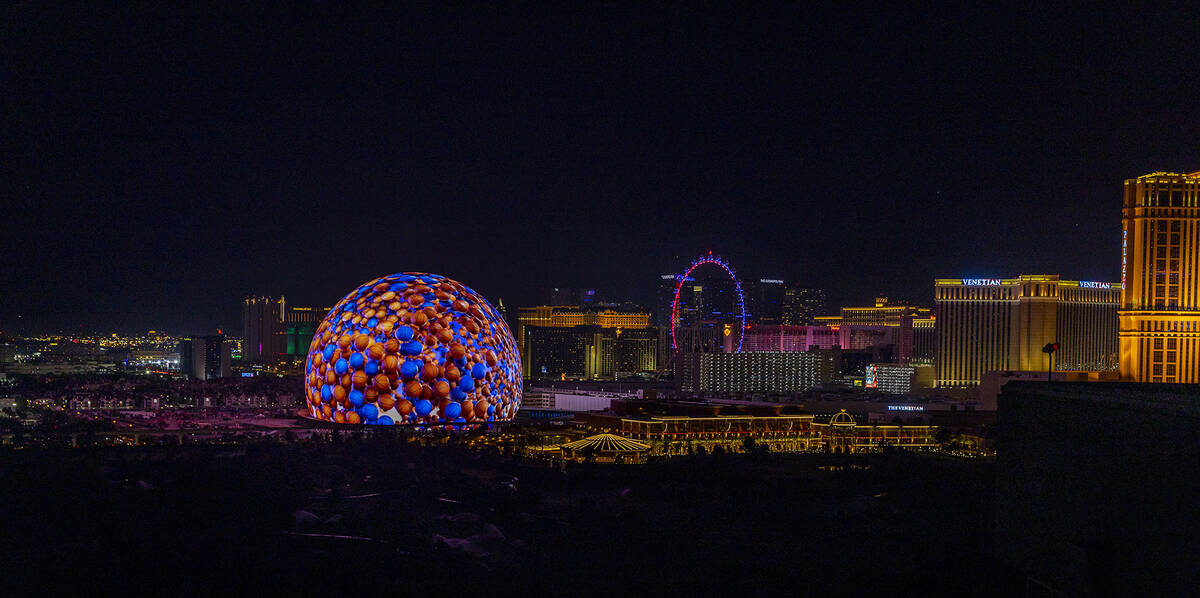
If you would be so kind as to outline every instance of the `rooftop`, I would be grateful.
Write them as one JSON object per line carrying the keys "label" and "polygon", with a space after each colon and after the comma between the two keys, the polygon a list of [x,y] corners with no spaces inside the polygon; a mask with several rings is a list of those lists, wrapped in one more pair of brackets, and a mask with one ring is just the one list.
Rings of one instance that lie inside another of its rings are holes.
{"label": "rooftop", "polygon": [[1075,401],[1085,401],[1121,407],[1163,411],[1193,418],[1200,418],[1200,385],[1184,384],[1159,384],[1124,382],[1058,382],[1050,383],[1034,381],[1014,380],[1003,386],[1001,394],[1005,395],[1029,393],[1044,397]]}

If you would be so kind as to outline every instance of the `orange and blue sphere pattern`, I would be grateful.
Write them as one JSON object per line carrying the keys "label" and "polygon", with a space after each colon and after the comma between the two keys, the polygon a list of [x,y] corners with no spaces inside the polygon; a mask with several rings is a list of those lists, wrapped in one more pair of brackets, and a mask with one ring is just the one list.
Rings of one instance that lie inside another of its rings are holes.
{"label": "orange and blue sphere pattern", "polygon": [[487,300],[465,285],[437,274],[406,272],[368,281],[343,298],[319,324],[306,359],[306,397],[309,414],[316,419],[351,424],[373,424],[460,425],[512,420],[520,405],[522,386],[520,356],[510,328]]}

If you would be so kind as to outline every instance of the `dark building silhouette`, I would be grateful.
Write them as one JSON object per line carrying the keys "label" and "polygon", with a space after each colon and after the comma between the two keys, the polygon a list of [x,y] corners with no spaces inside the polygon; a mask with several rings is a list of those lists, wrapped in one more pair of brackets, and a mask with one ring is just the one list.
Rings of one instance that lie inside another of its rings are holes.
{"label": "dark building silhouette", "polygon": [[212,336],[198,336],[182,339],[180,343],[180,371],[190,379],[204,380],[231,377],[231,344],[222,334]]}
{"label": "dark building silhouette", "polygon": [[320,308],[289,306],[284,298],[258,297],[252,296],[244,299],[243,312],[244,335],[242,355],[244,361],[250,363],[274,364],[306,355],[318,325],[330,308]]}
{"label": "dark building silhouette", "polygon": [[815,317],[824,314],[827,308],[825,291],[821,289],[797,287],[790,285],[785,285],[783,302],[781,314],[782,324],[791,326],[808,325],[816,323]]}
{"label": "dark building silhouette", "polygon": [[596,293],[596,289],[590,288],[551,287],[548,292],[548,305],[564,305],[589,306],[599,301]]}
{"label": "dark building silhouette", "polygon": [[285,303],[282,297],[278,299],[262,296],[252,296],[244,299],[243,312],[243,361],[251,363],[273,363],[282,352],[281,341],[281,324]]}
{"label": "dark building silhouette", "polygon": [[1035,595],[1089,596],[1192,596],[1200,586],[1200,511],[1196,507],[1200,475],[1200,385],[1082,382],[1076,383],[1012,381],[1003,386],[999,399],[996,489],[996,545],[998,557],[1024,572]]}
{"label": "dark building silhouette", "polygon": [[765,325],[775,325],[782,324],[787,290],[783,280],[777,279],[759,279],[746,280],[743,285],[744,289],[746,308],[750,321]]}

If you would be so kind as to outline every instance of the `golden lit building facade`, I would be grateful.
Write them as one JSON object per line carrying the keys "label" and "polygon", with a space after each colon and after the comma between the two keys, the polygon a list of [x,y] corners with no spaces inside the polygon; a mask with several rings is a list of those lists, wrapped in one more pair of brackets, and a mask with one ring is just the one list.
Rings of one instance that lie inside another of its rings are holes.
{"label": "golden lit building facade", "polygon": [[576,422],[588,429],[599,430],[650,444],[652,455],[684,455],[701,448],[710,453],[717,445],[730,452],[743,452],[748,437],[772,452],[801,452],[826,450],[843,453],[877,452],[889,447],[912,449],[932,449],[937,447],[937,426],[923,424],[913,425],[881,425],[859,422],[843,409],[831,417],[818,420],[810,413],[786,415],[719,415],[708,417],[661,415],[623,416],[604,413],[576,413]]}
{"label": "golden lit building facade", "polygon": [[568,379],[611,379],[616,375],[657,369],[660,337],[658,331],[650,326],[650,313],[617,310],[609,308],[597,309],[576,306],[537,306],[521,308],[518,317],[518,343],[522,353],[523,376]]}
{"label": "golden lit building facade", "polygon": [[1125,181],[1122,221],[1122,278],[1125,283],[1119,316],[1120,373],[1121,379],[1140,382],[1200,383],[1200,175],[1200,171],[1187,174],[1158,172]]}
{"label": "golden lit building facade", "polygon": [[845,307],[840,308],[840,315],[834,316],[817,316],[813,319],[817,324],[829,326],[848,325],[883,326],[901,326],[901,318],[929,318],[931,314],[931,309],[901,304],[890,303],[887,297],[876,297],[873,306]]}
{"label": "golden lit building facade", "polygon": [[520,308],[518,320],[518,344],[523,346],[526,327],[543,327],[566,328],[578,326],[597,326],[601,328],[645,329],[650,327],[650,314],[642,312],[631,312],[608,309],[595,310],[574,306],[537,306]]}
{"label": "golden lit building facade", "polygon": [[921,318],[929,318],[931,309],[899,304],[890,303],[887,297],[876,297],[874,306],[854,307],[841,307],[841,324],[878,325],[899,326],[901,317],[910,316]]}
{"label": "golden lit building facade", "polygon": [[1023,275],[1013,279],[939,279],[935,280],[936,324],[936,386],[941,387],[977,386],[984,374],[991,371],[1047,371],[1050,357],[1041,350],[1047,343],[1058,342],[1061,346],[1055,357],[1055,370],[1114,370],[1117,366],[1117,311],[1122,285],[1118,283],[1060,280],[1058,275]]}

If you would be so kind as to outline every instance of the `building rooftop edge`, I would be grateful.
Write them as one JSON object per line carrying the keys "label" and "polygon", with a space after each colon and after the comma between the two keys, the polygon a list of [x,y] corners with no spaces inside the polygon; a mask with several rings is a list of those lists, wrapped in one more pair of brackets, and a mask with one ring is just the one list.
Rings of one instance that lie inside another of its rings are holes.
{"label": "building rooftop edge", "polygon": [[1080,282],[1085,283],[1109,285],[1108,288],[1115,289],[1123,289],[1123,283],[1119,282],[1070,280],[1060,279],[1055,275],[1020,275],[1015,278],[945,278],[941,277],[933,279],[936,285],[985,286],[995,286],[995,284],[986,284],[964,285],[963,281],[994,281],[1000,285],[1015,285],[1024,282],[1052,282],[1062,286],[1081,286]]}
{"label": "building rooftop edge", "polygon": [[1145,174],[1131,179],[1127,179],[1126,183],[1142,181],[1146,179],[1169,178],[1200,179],[1200,171],[1197,171],[1189,173],[1182,173],[1163,171],[1156,171],[1156,172]]}

